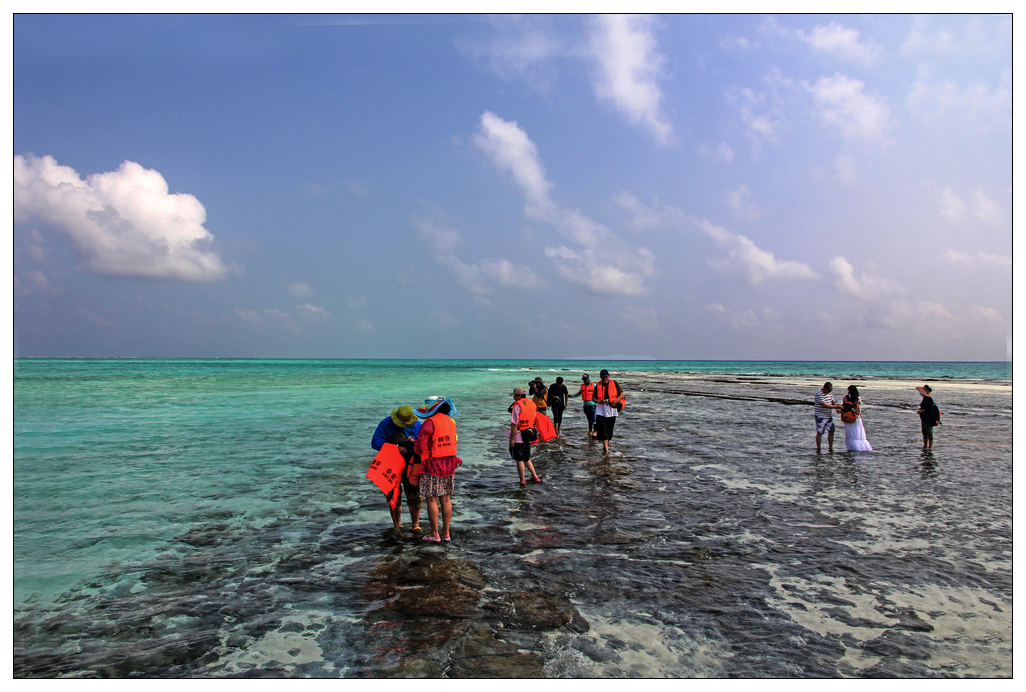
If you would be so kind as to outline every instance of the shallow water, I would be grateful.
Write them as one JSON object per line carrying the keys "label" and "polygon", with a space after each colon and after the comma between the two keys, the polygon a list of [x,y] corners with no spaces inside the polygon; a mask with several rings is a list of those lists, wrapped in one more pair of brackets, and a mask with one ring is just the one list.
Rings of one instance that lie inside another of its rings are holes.
{"label": "shallow water", "polygon": [[[505,450],[506,392],[536,374],[576,381],[581,370],[554,363],[414,363],[383,361],[20,361],[15,371],[15,672],[16,676],[319,677],[437,676],[664,677],[1011,676],[1012,665],[1011,380],[957,378],[950,373],[987,377],[986,366],[888,365],[887,376],[859,380],[871,453],[815,453],[811,400],[825,375],[846,386],[853,364],[734,365],[717,374],[694,367],[633,363],[613,372],[630,397],[607,459],[589,437],[578,403],[565,415],[564,438],[535,448],[535,465],[546,481],[521,489]],[[459,408],[460,456],[451,545],[431,546],[394,537],[381,494],[365,478],[374,426],[389,410],[432,394],[452,395]],[[899,378],[931,377],[944,416],[933,454],[922,454],[914,385]],[[843,427],[839,422],[835,448],[843,451]]]}

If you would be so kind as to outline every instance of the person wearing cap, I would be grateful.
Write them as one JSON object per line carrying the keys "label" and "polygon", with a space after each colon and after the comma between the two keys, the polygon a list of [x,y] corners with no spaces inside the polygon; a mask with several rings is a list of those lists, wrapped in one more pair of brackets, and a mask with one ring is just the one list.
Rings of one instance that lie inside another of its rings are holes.
{"label": "person wearing cap", "polygon": [[[423,470],[420,480],[421,495],[426,501],[431,532],[421,539],[430,542],[449,542],[452,511],[451,498],[454,492],[454,475],[456,468],[463,463],[457,455],[457,435],[456,426],[450,415],[460,415],[450,398],[438,398],[435,402],[415,410],[414,414],[423,421],[414,445],[414,452],[422,458]],[[441,505],[442,531],[438,528],[439,504]]]}
{"label": "person wearing cap", "polygon": [[582,383],[578,392],[569,395],[571,398],[581,396],[583,403],[584,412],[588,421],[588,436],[595,436],[595,417],[596,403],[594,394],[596,385],[591,382],[588,374],[582,375]]}
{"label": "person wearing cap", "polygon": [[532,398],[532,400],[536,407],[539,414],[547,416],[548,404],[547,398],[548,390],[544,384],[542,378],[539,376],[529,383],[529,388],[528,393]]}
{"label": "person wearing cap", "polygon": [[582,379],[582,383],[578,392],[570,395],[570,397],[580,396],[582,398],[583,408],[588,424],[588,436],[595,436],[595,412],[597,403],[595,399],[595,383],[591,382],[589,374],[583,374]]}
{"label": "person wearing cap", "polygon": [[603,369],[600,373],[600,382],[596,385],[595,392],[596,407],[595,418],[596,438],[602,442],[605,456],[609,454],[609,442],[612,438],[614,425],[618,414],[617,403],[623,395],[622,389],[614,380],[610,378],[608,370]]}
{"label": "person wearing cap", "polygon": [[512,392],[514,400],[511,410],[511,422],[509,432],[509,448],[510,456],[516,461],[520,485],[526,485],[525,474],[525,464],[530,471],[533,482],[541,482],[540,478],[536,473],[530,458],[531,454],[531,442],[523,439],[522,433],[526,430],[533,430],[537,413],[536,408],[532,400],[527,398],[524,387],[515,387]]}
{"label": "person wearing cap", "polygon": [[929,385],[917,386],[916,389],[923,397],[917,412],[921,419],[921,427],[923,439],[923,450],[932,450],[934,438],[933,428],[940,424],[940,413],[939,409],[932,398],[932,389]]}
{"label": "person wearing cap", "polygon": [[[407,463],[402,476],[401,485],[405,493],[413,532],[420,532],[419,520],[421,511],[421,501],[420,490],[416,483],[416,472],[411,478],[411,471],[415,471],[415,465],[419,466],[419,460],[414,453],[414,441],[421,429],[421,424],[410,406],[400,406],[379,423],[373,435],[371,445],[374,450],[380,451],[385,443],[396,444]],[[395,528],[401,532],[401,502],[396,502],[395,508],[390,510]]]}

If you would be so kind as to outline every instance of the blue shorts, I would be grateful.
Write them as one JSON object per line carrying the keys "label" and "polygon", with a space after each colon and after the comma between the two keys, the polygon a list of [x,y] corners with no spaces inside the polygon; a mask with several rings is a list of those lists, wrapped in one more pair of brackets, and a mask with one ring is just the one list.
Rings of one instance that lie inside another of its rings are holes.
{"label": "blue shorts", "polygon": [[835,427],[832,418],[825,418],[815,417],[817,434],[822,434],[829,431],[834,431]]}

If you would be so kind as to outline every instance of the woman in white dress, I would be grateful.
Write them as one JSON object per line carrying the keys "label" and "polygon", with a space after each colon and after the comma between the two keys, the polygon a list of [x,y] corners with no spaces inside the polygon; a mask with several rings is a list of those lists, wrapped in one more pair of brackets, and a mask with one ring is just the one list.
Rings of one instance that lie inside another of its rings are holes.
{"label": "woman in white dress", "polygon": [[872,447],[867,438],[861,415],[860,407],[861,401],[856,385],[850,385],[847,390],[848,394],[843,398],[842,411],[842,421],[845,425],[845,446],[848,451],[872,451]]}

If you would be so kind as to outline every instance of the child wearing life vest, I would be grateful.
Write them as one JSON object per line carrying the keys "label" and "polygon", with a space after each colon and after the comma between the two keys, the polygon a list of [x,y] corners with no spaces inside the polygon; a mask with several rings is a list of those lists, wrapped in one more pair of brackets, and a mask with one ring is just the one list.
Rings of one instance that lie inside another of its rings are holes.
{"label": "child wearing life vest", "polygon": [[595,391],[596,385],[590,381],[588,373],[582,376],[582,384],[578,392],[569,394],[570,398],[581,396],[583,403],[583,409],[588,422],[588,436],[595,436],[595,409],[596,411]]}

